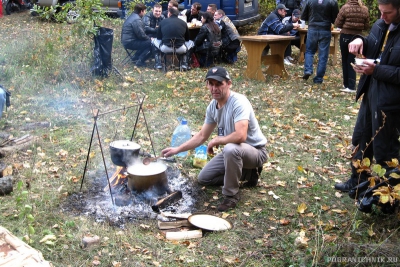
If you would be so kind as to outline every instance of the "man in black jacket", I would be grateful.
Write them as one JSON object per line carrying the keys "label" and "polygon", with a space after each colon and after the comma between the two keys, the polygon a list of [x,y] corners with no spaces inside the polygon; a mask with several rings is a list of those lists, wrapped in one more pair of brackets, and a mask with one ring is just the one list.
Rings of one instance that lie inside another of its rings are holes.
{"label": "man in black jacket", "polygon": [[196,2],[192,4],[191,9],[186,11],[186,14],[185,12],[187,22],[192,22],[193,19],[196,19],[197,21],[201,21],[202,12],[201,11],[202,6],[200,3]]}
{"label": "man in black jacket", "polygon": [[308,21],[308,28],[306,46],[304,65],[304,72],[303,79],[306,80],[313,74],[313,69],[314,55],[318,49],[318,64],[316,72],[316,75],[312,81],[316,84],[321,84],[326,71],[326,67],[329,55],[331,36],[331,26],[335,21],[339,11],[337,0],[308,0],[305,5],[301,16],[301,20]]}
{"label": "man in black jacket", "polygon": [[147,36],[144,30],[144,25],[142,19],[146,12],[146,7],[143,3],[139,3],[134,6],[134,11],[126,20],[123,25],[121,33],[121,42],[125,49],[136,50],[134,59],[137,59],[136,64],[137,67],[145,67],[146,65],[145,61],[151,56],[151,37]]}
{"label": "man in black jacket", "polygon": [[164,18],[162,14],[162,7],[160,4],[156,3],[155,5],[154,3],[153,9],[151,13],[147,13],[143,18],[143,21],[145,32],[149,37],[151,37],[155,38],[157,34],[158,27],[160,23]]}
{"label": "man in black jacket", "polygon": [[377,20],[372,27],[370,33],[367,37],[357,36],[349,44],[349,52],[357,56],[362,55],[369,59],[374,59],[375,63],[364,61],[362,65],[355,66],[354,70],[362,75],[357,88],[356,101],[363,95],[353,135],[352,144],[359,146],[357,151],[352,160],[352,174],[350,180],[335,185],[335,189],[345,192],[350,190],[361,182],[366,181],[370,175],[364,171],[357,174],[357,160],[368,158],[371,162],[374,156],[376,163],[386,169],[386,179],[394,167],[387,164],[394,159],[400,160],[400,144],[399,140],[400,134],[400,27],[400,2],[396,0],[378,0],[378,7],[381,13],[381,19]]}
{"label": "man in black jacket", "polygon": [[173,52],[175,47],[175,53],[179,54],[183,54],[182,59],[182,69],[187,71],[188,67],[188,60],[187,53],[194,45],[193,41],[190,40],[189,35],[189,30],[186,22],[178,18],[179,13],[178,9],[174,8],[168,8],[168,18],[161,21],[160,25],[157,32],[157,39],[153,39],[153,44],[159,51],[155,52],[156,69],[162,69],[160,51],[164,53],[169,53]]}

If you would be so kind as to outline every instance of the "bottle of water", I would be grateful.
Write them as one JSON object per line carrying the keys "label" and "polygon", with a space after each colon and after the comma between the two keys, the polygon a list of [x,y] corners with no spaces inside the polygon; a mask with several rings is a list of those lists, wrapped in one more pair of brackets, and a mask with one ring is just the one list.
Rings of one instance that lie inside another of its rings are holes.
{"label": "bottle of water", "polygon": [[[177,147],[179,146],[190,139],[191,137],[191,131],[188,125],[187,124],[187,120],[183,119],[182,118],[180,125],[177,126],[174,131],[173,134],[171,142],[171,146],[173,147]],[[186,157],[188,153],[189,152],[185,151],[177,154],[176,156],[181,157]]]}

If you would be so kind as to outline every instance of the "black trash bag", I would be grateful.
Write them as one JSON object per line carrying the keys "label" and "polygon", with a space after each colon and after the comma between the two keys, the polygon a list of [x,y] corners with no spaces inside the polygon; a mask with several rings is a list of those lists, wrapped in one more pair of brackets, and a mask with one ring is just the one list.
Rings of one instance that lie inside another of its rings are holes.
{"label": "black trash bag", "polygon": [[[357,198],[357,205],[359,210],[366,213],[370,213],[372,210],[372,206],[375,205],[384,213],[391,213],[395,212],[395,208],[399,205],[399,201],[395,200],[393,204],[387,203],[383,203],[379,202],[380,197],[376,195],[376,196],[373,195],[375,190],[383,186],[395,186],[400,183],[400,178],[394,178],[389,176],[392,172],[400,175],[400,171],[397,167],[393,169],[388,171],[385,175],[385,177],[390,177],[385,181],[375,185],[374,187],[368,188],[369,182],[360,183],[360,185],[354,188],[349,192],[349,196],[353,198]],[[357,187],[359,191],[356,195]]]}
{"label": "black trash bag", "polygon": [[93,65],[91,68],[92,75],[95,76],[108,77],[109,72],[112,71],[112,59],[111,59],[113,39],[113,30],[108,28],[100,27],[98,30],[97,35],[94,36],[94,43],[95,41],[94,50],[94,60]]}

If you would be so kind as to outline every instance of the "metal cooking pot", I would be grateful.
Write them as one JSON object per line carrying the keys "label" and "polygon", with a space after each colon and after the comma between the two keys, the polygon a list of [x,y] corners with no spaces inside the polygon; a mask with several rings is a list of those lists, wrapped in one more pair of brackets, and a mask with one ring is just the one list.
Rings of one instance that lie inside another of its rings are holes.
{"label": "metal cooking pot", "polygon": [[110,154],[112,162],[117,166],[126,167],[132,163],[133,163],[134,158],[138,158],[139,155],[140,145],[134,142],[127,140],[118,140],[110,143]]}
{"label": "metal cooking pot", "polygon": [[154,188],[159,196],[165,193],[172,193],[168,186],[168,181],[166,173],[167,166],[160,162],[151,162],[149,165],[137,164],[127,167],[128,179],[128,187],[130,190],[140,192]]}

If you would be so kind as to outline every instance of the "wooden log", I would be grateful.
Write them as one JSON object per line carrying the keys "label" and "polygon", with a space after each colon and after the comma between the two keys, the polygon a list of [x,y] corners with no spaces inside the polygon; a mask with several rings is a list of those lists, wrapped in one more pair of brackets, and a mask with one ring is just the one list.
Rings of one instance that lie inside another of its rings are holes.
{"label": "wooden log", "polygon": [[171,229],[182,227],[188,227],[192,226],[188,220],[178,220],[176,221],[158,221],[158,227],[160,230]]}
{"label": "wooden log", "polygon": [[182,198],[182,192],[180,191],[176,191],[170,194],[166,197],[159,200],[158,200],[156,204],[152,206],[153,211],[156,212],[160,212],[160,209],[162,209],[174,203],[180,199]]}
{"label": "wooden log", "polygon": [[202,230],[198,229],[200,230],[183,231],[175,232],[167,232],[166,235],[166,239],[169,240],[181,240],[186,239],[201,238],[202,236]]}
{"label": "wooden log", "polygon": [[82,242],[81,247],[84,248],[88,248],[99,243],[100,243],[100,237],[96,235],[97,236],[90,237],[92,236],[85,236],[82,240]]}
{"label": "wooden log", "polygon": [[14,152],[25,149],[31,145],[36,141],[37,137],[31,137],[25,142],[17,145],[2,147],[0,147],[0,157],[4,157],[13,153]]}
{"label": "wooden log", "polygon": [[13,191],[13,187],[12,183],[13,181],[13,177],[11,176],[6,176],[1,178],[0,179],[0,195],[4,195],[9,194]]}
{"label": "wooden log", "polygon": [[180,214],[168,212],[161,212],[161,215],[165,217],[171,218],[182,219],[188,219],[189,216],[193,214],[189,213],[180,213]]}

